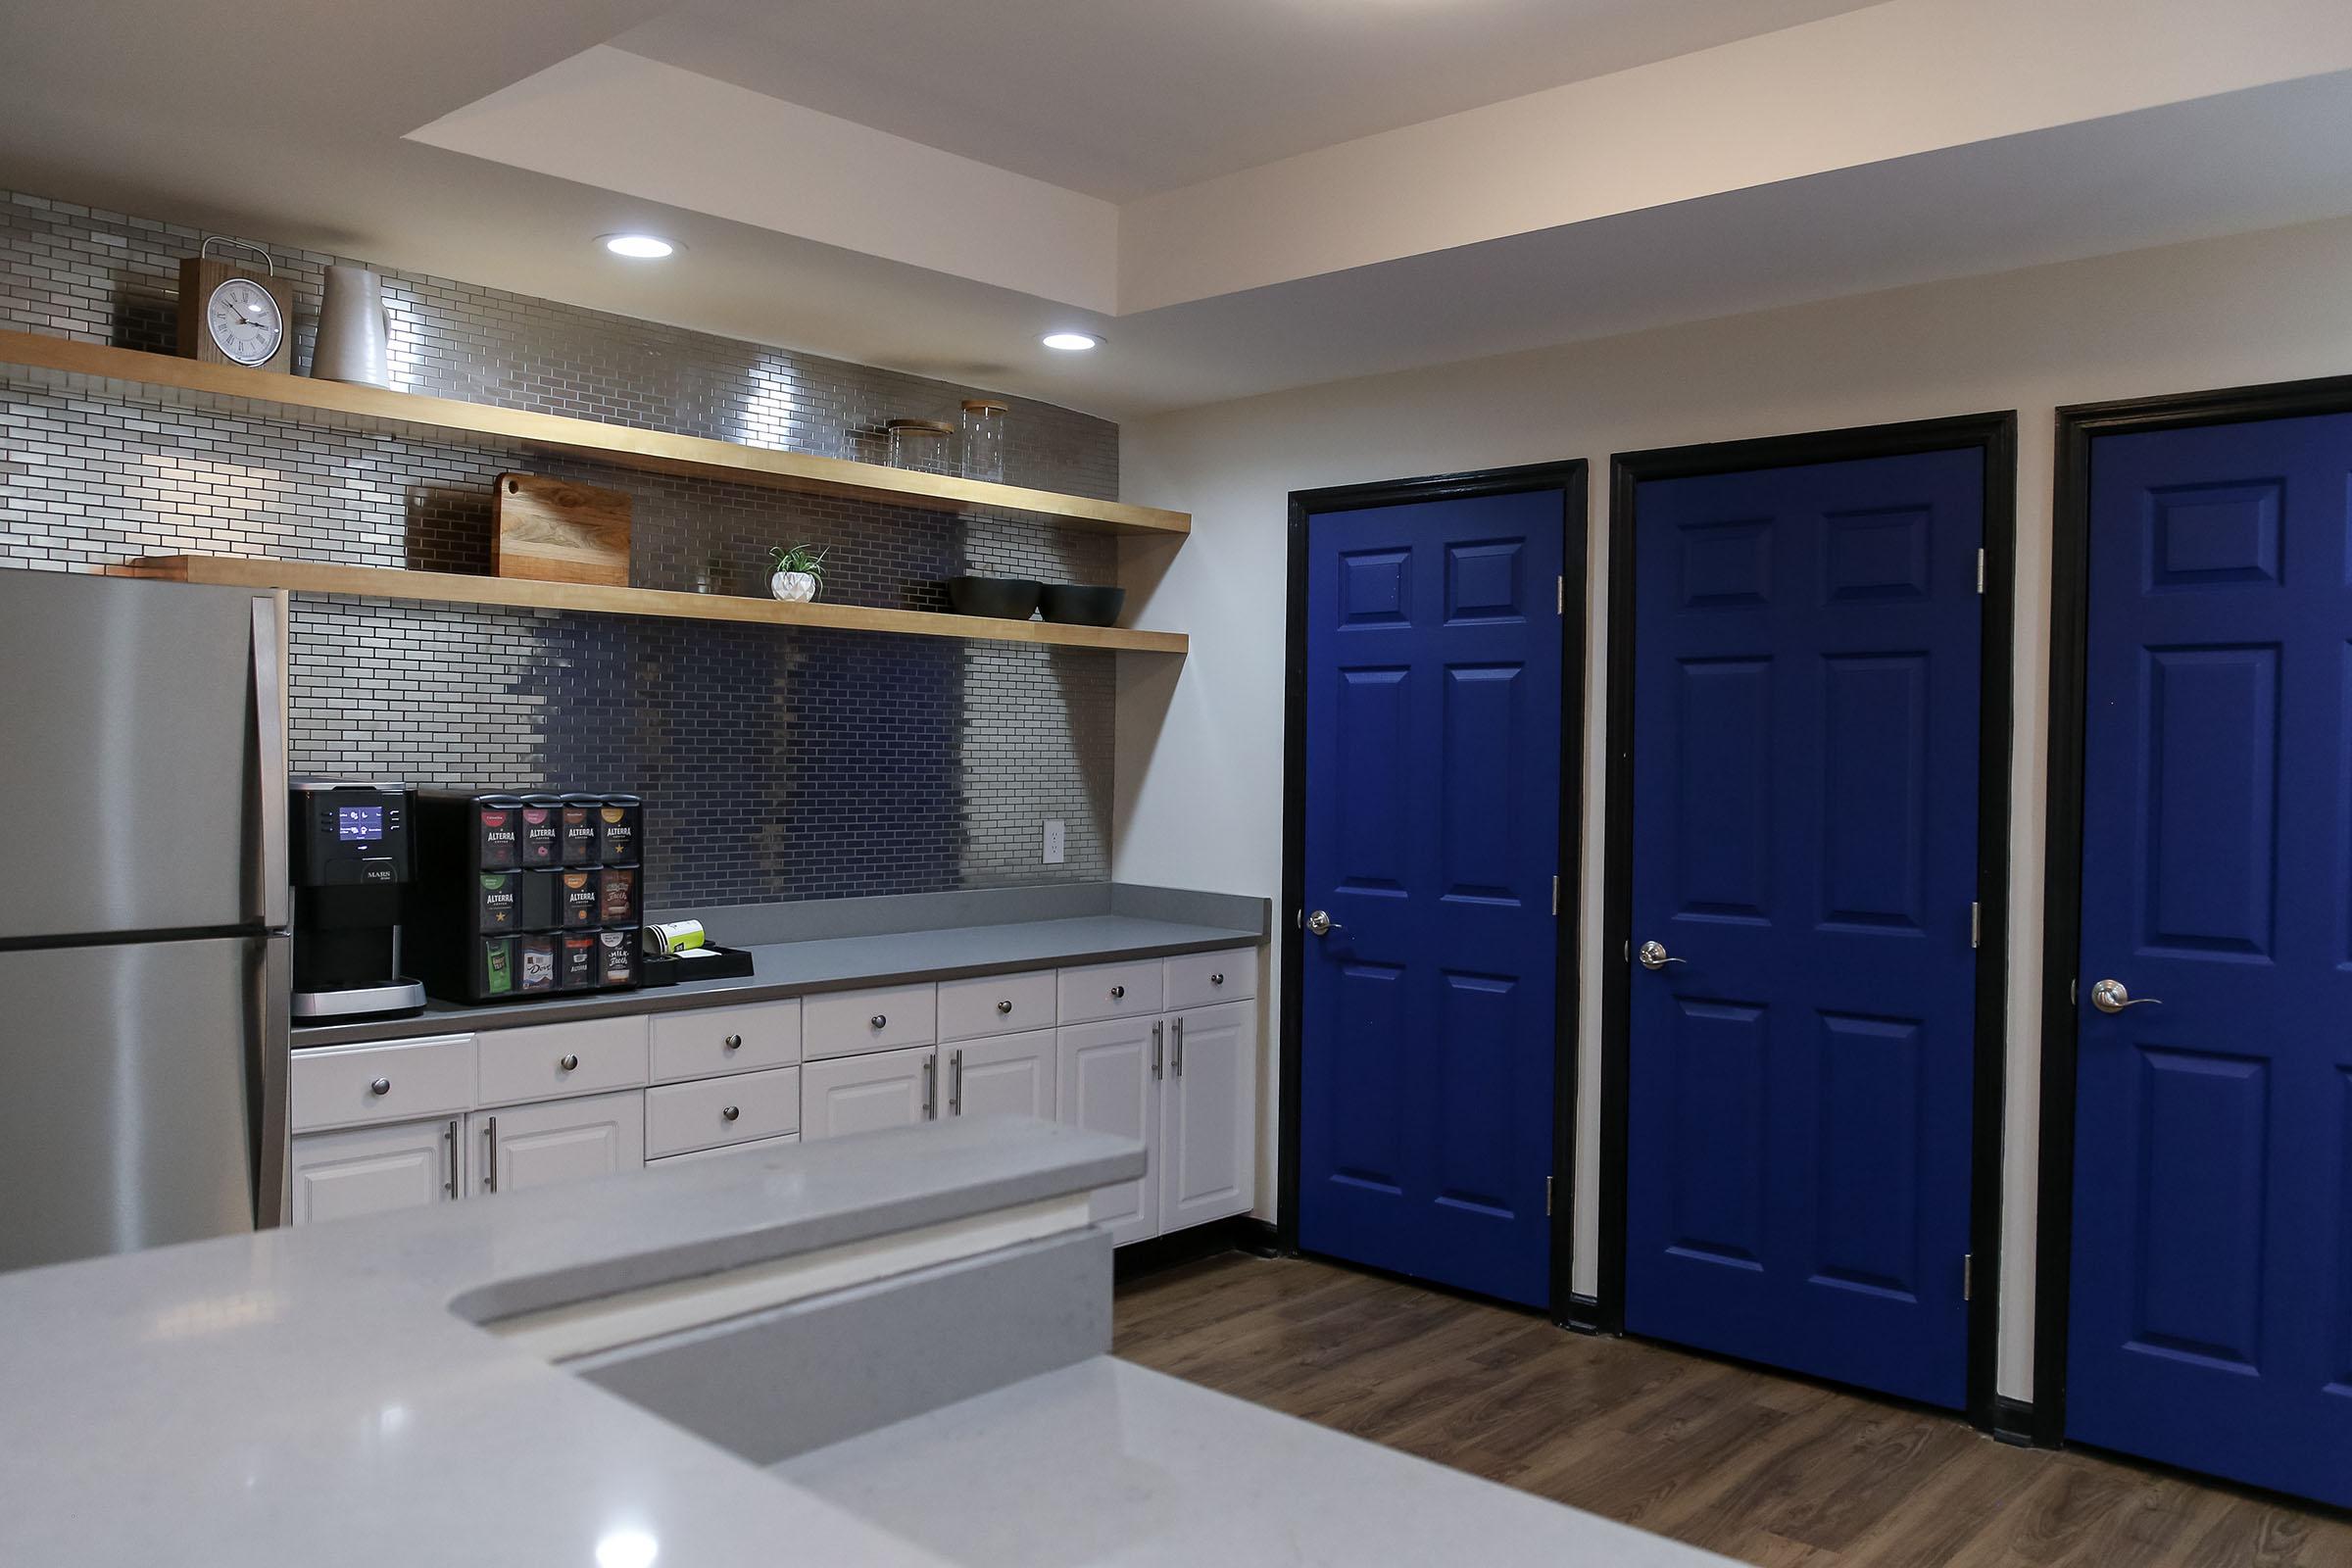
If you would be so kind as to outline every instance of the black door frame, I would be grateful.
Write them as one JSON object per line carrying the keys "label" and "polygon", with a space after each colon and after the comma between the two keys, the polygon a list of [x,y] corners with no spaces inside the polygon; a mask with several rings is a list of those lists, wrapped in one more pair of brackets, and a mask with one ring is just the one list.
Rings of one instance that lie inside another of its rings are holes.
{"label": "black door frame", "polygon": [[[1305,806],[1306,595],[1309,524],[1319,514],[1436,501],[1557,490],[1563,505],[1559,866],[1561,906],[1555,924],[1555,1077],[1552,1180],[1550,1313],[1556,1321],[1566,1321],[1572,1271],[1571,1187],[1578,1010],[1578,876],[1582,846],[1588,563],[1588,464],[1580,460],[1292,492],[1289,509],[1284,752],[1283,897],[1275,914],[1282,991],[1277,1247],[1298,1253],[1302,1020],[1300,917],[1303,906]],[[1293,912],[1293,930],[1280,931],[1282,909]]]}
{"label": "black door frame", "polygon": [[2075,996],[2081,938],[2084,733],[2088,642],[2090,456],[2096,436],[2352,412],[2352,377],[2334,377],[2060,407],[2057,412],[2051,570],[2051,621],[2045,879],[2034,1400],[2032,1435],[2037,1444],[2056,1446],[2064,1440],[2072,1263],[2079,1013]]}
{"label": "black door frame", "polygon": [[1608,575],[1607,741],[1600,1094],[1600,1279],[1591,1326],[1601,1332],[1624,1332],[1628,1168],[1628,1079],[1630,1059],[1635,590],[1634,573],[1638,485],[1645,481],[1974,447],[1984,456],[1984,569],[1982,642],[1978,881],[1981,921],[1976,983],[1971,1241],[1974,1288],[1969,1302],[1967,1414],[1980,1428],[2013,1434],[2018,1417],[2001,1412],[1996,1396],[2002,1127],[2005,1077],[2009,862],[2015,613],[2017,416],[2008,412],[1617,454],[1612,460]]}

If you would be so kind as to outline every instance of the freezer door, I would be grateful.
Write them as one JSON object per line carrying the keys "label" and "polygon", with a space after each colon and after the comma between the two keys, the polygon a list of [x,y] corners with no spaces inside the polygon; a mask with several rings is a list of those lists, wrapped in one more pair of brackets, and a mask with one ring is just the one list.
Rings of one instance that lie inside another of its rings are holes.
{"label": "freezer door", "polygon": [[[273,1219],[283,1185],[285,1050],[283,1010],[286,937],[211,939],[0,953],[0,1270],[252,1230],[256,1221],[257,1177],[267,1165],[278,1186],[262,1207]],[[265,1130],[272,1126],[277,1159],[261,1159]]]}
{"label": "freezer door", "polygon": [[98,935],[282,925],[285,921],[285,607],[276,593],[24,570],[0,570],[0,798],[9,801],[10,827],[0,851],[0,943]]}

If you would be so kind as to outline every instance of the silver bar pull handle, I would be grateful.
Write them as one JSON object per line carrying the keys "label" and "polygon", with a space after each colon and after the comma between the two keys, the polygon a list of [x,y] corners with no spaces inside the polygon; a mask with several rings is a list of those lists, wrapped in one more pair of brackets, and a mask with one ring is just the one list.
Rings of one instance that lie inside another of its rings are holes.
{"label": "silver bar pull handle", "polygon": [[1152,1076],[1155,1080],[1163,1078],[1162,1060],[1163,1023],[1155,1020],[1152,1026]]}
{"label": "silver bar pull handle", "polygon": [[445,1191],[450,1200],[455,1200],[461,1197],[460,1154],[460,1144],[462,1136],[462,1120],[454,1117],[449,1123],[447,1132],[448,1152],[447,1177]]}
{"label": "silver bar pull handle", "polygon": [[273,595],[254,597],[251,609],[251,676],[256,717],[255,776],[259,793],[259,842],[250,858],[259,883],[254,906],[264,926],[279,928],[289,925],[290,875],[288,865],[286,717],[281,599]]}
{"label": "silver bar pull handle", "polygon": [[1171,1029],[1173,1038],[1172,1054],[1172,1069],[1175,1077],[1182,1078],[1184,1070],[1184,1019],[1180,1016],[1171,1021]]}
{"label": "silver bar pull handle", "polygon": [[936,1081],[937,1062],[935,1054],[926,1056],[922,1065],[923,1098],[922,1106],[922,1119],[935,1120],[937,1115]]}
{"label": "silver bar pull handle", "polygon": [[484,1178],[487,1192],[494,1195],[499,1191],[497,1159],[497,1117],[493,1115],[486,1119],[485,1136],[487,1161]]}
{"label": "silver bar pull handle", "polygon": [[950,1115],[958,1116],[962,1115],[962,1052],[959,1047],[951,1054]]}

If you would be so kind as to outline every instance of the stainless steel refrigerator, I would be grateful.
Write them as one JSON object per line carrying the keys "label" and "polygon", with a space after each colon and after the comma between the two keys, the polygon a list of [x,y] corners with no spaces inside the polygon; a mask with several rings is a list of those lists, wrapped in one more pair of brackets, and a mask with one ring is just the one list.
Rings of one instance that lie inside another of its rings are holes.
{"label": "stainless steel refrigerator", "polygon": [[0,569],[0,1270],[273,1226],[284,1214],[289,956],[286,850],[285,601],[272,592]]}

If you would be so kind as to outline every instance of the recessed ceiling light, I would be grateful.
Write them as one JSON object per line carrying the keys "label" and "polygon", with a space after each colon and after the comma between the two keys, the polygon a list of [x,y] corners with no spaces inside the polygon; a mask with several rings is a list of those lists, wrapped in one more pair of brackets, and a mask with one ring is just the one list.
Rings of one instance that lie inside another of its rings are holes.
{"label": "recessed ceiling light", "polygon": [[617,233],[602,236],[602,243],[609,252],[623,257],[635,259],[657,259],[670,256],[676,248],[673,243],[654,235],[639,233]]}
{"label": "recessed ceiling light", "polygon": [[1098,347],[1102,339],[1092,334],[1076,331],[1055,331],[1044,335],[1041,342],[1050,349],[1066,352],[1084,352]]}

